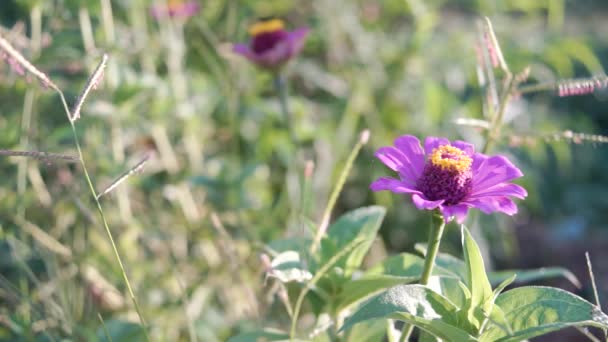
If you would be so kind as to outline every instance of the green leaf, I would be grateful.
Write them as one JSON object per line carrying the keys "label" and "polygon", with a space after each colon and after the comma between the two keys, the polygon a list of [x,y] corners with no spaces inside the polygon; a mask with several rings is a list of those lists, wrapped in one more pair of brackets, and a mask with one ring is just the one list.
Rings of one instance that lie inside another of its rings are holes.
{"label": "green leaf", "polygon": [[[132,322],[120,320],[112,320],[104,322],[105,328],[103,326],[98,329],[96,334],[100,342],[101,341],[132,341],[136,342],[141,341],[146,341],[146,337],[140,324]],[[107,334],[109,334],[109,340],[107,335]]]}
{"label": "green leaf", "polygon": [[350,281],[344,284],[340,293],[336,301],[336,312],[339,312],[369,297],[396,285],[416,282],[420,277],[403,277],[387,275],[379,275],[377,276],[372,276]]}
{"label": "green leaf", "polygon": [[470,291],[471,297],[463,309],[463,313],[469,323],[478,330],[485,319],[484,313],[489,313],[494,302],[494,298],[491,286],[485,271],[484,263],[479,248],[466,227],[462,225],[462,238],[463,250],[468,273],[465,282]]}
{"label": "green leaf", "polygon": [[386,333],[386,322],[379,320],[364,322],[353,327],[350,331],[348,335],[348,341],[355,342],[371,342],[382,341],[382,340]]}
{"label": "green leaf", "polygon": [[364,241],[335,265],[343,269],[345,278],[349,278],[353,271],[357,270],[361,264],[365,255],[368,251],[375,239],[386,212],[385,208],[378,206],[371,206],[354,210],[342,216],[333,224],[329,228],[327,235],[322,241],[321,260],[321,264],[323,264],[343,248],[356,239],[360,239]]}
{"label": "green leaf", "polygon": [[498,296],[495,304],[501,308],[513,331],[513,335],[509,336],[506,332],[492,324],[482,334],[480,341],[514,342],[527,339],[572,326],[593,326],[601,328],[608,328],[608,316],[593,304],[569,292],[556,288],[531,286],[513,289]]}
{"label": "green leaf", "polygon": [[[405,284],[414,282],[419,279],[423,269],[425,260],[416,255],[407,253],[402,253],[385,259],[369,269],[359,279],[348,282],[344,284],[337,301],[336,308],[338,312],[362,300],[389,288],[399,284]],[[440,267],[435,267],[432,274],[444,276],[451,276],[451,272]]]}
{"label": "green leaf", "polygon": [[420,334],[418,341],[419,342],[440,342],[440,340],[436,337],[424,331],[423,330]]}
{"label": "green leaf", "polygon": [[384,318],[398,319],[414,325],[440,338],[449,340],[468,341],[476,341],[469,334],[455,325],[457,320],[456,314],[457,308],[447,299],[425,286],[417,285],[399,285],[373,298],[346,320],[341,330],[346,330],[355,324],[369,320]]}
{"label": "green leaf", "polygon": [[467,288],[458,278],[442,277],[437,277],[433,276],[430,280],[428,286],[445,297],[453,303],[457,307],[462,308],[466,303],[467,299],[470,295]]}
{"label": "green leaf", "polygon": [[267,273],[269,277],[273,277],[284,283],[293,281],[302,283],[311,279],[312,275],[304,266],[301,262],[299,253],[295,251],[287,251],[279,254],[271,261],[271,271]]}
{"label": "green leaf", "polygon": [[494,299],[508,286],[512,283],[513,283],[516,278],[516,275],[512,275],[511,277],[505,280],[497,286],[497,287],[493,292]]}
{"label": "green leaf", "polygon": [[512,330],[504,312],[498,305],[494,305],[491,313],[488,317],[489,321],[509,335],[513,334]]}
{"label": "green leaf", "polygon": [[573,273],[566,269],[561,267],[549,267],[545,268],[541,268],[529,270],[506,270],[495,272],[490,272],[488,276],[492,284],[497,284],[509,278],[514,275],[518,275],[514,283],[523,283],[550,278],[559,277],[563,277],[570,281],[574,285],[578,288],[581,288],[581,284],[577,277]]}
{"label": "green leaf", "polygon": [[258,330],[241,334],[230,338],[227,342],[247,342],[270,341],[289,340],[289,334],[278,330],[270,329],[265,329],[263,330]]}
{"label": "green leaf", "polygon": [[401,253],[403,254],[394,255],[383,260],[379,263],[371,267],[364,273],[364,277],[366,276],[387,275],[409,277],[417,277],[419,278],[422,273],[424,264],[424,259],[416,255],[407,253]]}
{"label": "green leaf", "polygon": [[[374,275],[387,275],[407,277],[420,277],[422,273],[424,265],[424,259],[416,255],[408,253],[402,253],[387,258],[378,264],[375,265],[370,268],[364,273],[363,277]],[[440,266],[436,266],[433,270],[433,275],[450,277],[453,276],[453,272]]]}

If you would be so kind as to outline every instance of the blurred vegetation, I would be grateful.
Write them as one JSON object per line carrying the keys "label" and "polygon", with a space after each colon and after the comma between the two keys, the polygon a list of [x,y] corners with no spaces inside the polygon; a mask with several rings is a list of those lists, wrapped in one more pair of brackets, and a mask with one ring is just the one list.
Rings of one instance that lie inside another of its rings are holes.
{"label": "blurred vegetation", "polygon": [[[262,322],[286,325],[289,319],[263,282],[263,265],[259,258],[265,243],[290,235],[309,236],[327,203],[330,191],[361,130],[369,127],[372,139],[357,160],[333,215],[367,204],[387,206],[387,216],[370,259],[409,248],[426,238],[427,217],[397,195],[369,192],[370,181],[388,172],[373,156],[375,148],[389,144],[400,134],[431,135],[468,140],[482,148],[483,131],[454,123],[457,118],[483,119],[481,92],[477,84],[475,46],[479,16],[490,16],[507,61],[515,72],[531,66],[530,81],[544,82],[602,75],[608,49],[607,3],[600,1],[465,1],[420,0],[202,1],[200,13],[187,20],[154,20],[149,13],[151,2],[140,0],[123,1],[20,0],[3,2],[0,12],[1,33],[56,82],[73,102],[104,52],[110,56],[103,83],[90,97],[77,124],[87,163],[99,191],[152,150],[157,152],[141,172],[101,199],[136,294],[156,340],[219,341]],[[106,339],[104,325],[115,340],[133,340],[136,318],[110,247],[77,164],[2,157],[0,187],[0,340]],[[601,90],[590,96],[558,97],[554,91],[522,96],[511,104],[506,117],[512,124],[495,150],[514,159],[526,175],[521,182],[531,194],[515,217],[482,217],[490,253],[497,268],[528,264],[520,255],[517,235],[522,231],[543,231],[547,250],[580,240],[593,253],[606,246],[608,166],[605,147],[589,142],[556,141],[542,137],[568,131],[608,135],[607,92]],[[76,154],[69,125],[56,94],[11,71],[8,63],[0,63],[0,149]],[[286,69],[296,134],[301,144],[295,148],[281,124],[281,115],[271,76],[230,53],[229,43],[247,41],[247,27],[257,18],[271,15],[284,18],[291,28],[309,26],[312,30],[302,55]],[[608,268],[601,266],[595,271],[603,294],[608,293]],[[314,173],[307,193],[303,166],[314,160]],[[458,231],[448,229],[447,240],[457,247]]]}

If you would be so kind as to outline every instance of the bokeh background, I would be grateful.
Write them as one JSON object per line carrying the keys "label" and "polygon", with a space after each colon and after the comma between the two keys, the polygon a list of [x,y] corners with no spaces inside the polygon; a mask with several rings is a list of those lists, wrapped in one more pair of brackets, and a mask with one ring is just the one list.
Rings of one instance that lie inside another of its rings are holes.
{"label": "bokeh background", "polygon": [[[293,234],[307,234],[302,221],[318,222],[343,163],[364,128],[371,131],[371,139],[357,160],[333,214],[376,203],[389,209],[368,263],[398,251],[412,251],[414,244],[425,240],[428,216],[417,211],[404,197],[368,191],[369,182],[390,172],[373,157],[373,151],[401,134],[445,136],[484,145],[482,129],[461,124],[463,118],[482,119],[483,96],[477,83],[475,46],[481,17],[489,16],[510,68],[518,72],[529,66],[531,83],[604,75],[608,45],[608,5],[602,0],[476,1],[368,0],[260,1],[203,0],[199,13],[189,18],[152,18],[150,1],[3,0],[0,6],[0,33],[60,86],[70,101],[74,101],[104,52],[110,56],[103,83],[90,95],[77,126],[95,188],[102,189],[152,150],[154,154],[142,170],[101,200],[136,293],[156,339],[170,341],[189,340],[194,333],[200,341],[220,341],[252,327],[285,325],[289,321],[264,281],[260,255],[266,242]],[[56,160],[41,161],[2,157],[0,187],[0,340],[87,340],[104,337],[99,313],[117,341],[141,339],[120,272],[78,165]],[[608,92],[601,90],[587,96],[559,97],[554,90],[518,97],[507,110],[505,133],[493,151],[509,156],[526,173],[521,182],[530,194],[515,217],[483,216],[477,233],[490,267],[497,269],[560,266],[570,269],[584,284],[578,289],[565,279],[548,282],[592,299],[584,252],[589,250],[602,299],[608,295],[608,195],[608,150],[595,139],[567,139],[565,131],[608,135]],[[0,149],[76,154],[68,122],[57,94],[10,70],[9,63],[0,62]],[[248,40],[247,28],[259,17],[282,17],[291,29],[307,25],[312,29],[302,54],[285,69],[295,133],[301,144],[295,148],[281,124],[281,113],[271,76],[231,53],[230,43]],[[450,225],[442,249],[459,254],[458,229]],[[307,181],[303,171],[307,161],[314,161],[314,172]],[[545,340],[571,340],[576,336],[561,332]],[[302,196],[304,182],[311,182],[310,192]]]}

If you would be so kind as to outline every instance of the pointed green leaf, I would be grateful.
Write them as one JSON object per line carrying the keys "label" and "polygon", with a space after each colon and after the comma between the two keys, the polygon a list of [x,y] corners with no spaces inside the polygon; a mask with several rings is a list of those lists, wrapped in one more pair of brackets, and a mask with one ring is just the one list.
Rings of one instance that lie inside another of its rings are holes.
{"label": "pointed green leaf", "polygon": [[494,298],[495,298],[508,286],[512,283],[513,283],[516,278],[516,275],[512,275],[511,277],[505,280],[501,283],[494,289],[493,294]]}
{"label": "pointed green leaf", "polygon": [[480,250],[467,229],[463,224],[462,229],[462,241],[466,267],[467,267],[467,276],[465,283],[469,289],[471,294],[470,300],[463,309],[463,314],[465,314],[468,322],[473,326],[478,329],[480,328],[482,323],[485,319],[483,312],[490,312],[494,298],[491,286],[486,274],[484,264]]}
{"label": "pointed green leaf", "polygon": [[537,287],[532,286],[513,289],[498,296],[496,303],[502,310],[513,331],[513,335],[509,336],[506,332],[491,323],[483,333],[480,340],[490,342],[513,342],[527,339],[572,326],[593,326],[601,328],[608,328],[608,316],[593,304],[571,293],[560,289],[548,287]]}
{"label": "pointed green leaf", "polygon": [[389,318],[401,320],[414,325],[438,337],[451,340],[466,341],[476,341],[470,335],[456,326],[456,307],[448,300],[430,289],[422,285],[399,285],[373,298],[346,320],[341,330],[345,330],[358,323],[372,319]]}
{"label": "pointed green leaf", "polygon": [[340,217],[335,223],[330,226],[326,237],[322,240],[321,261],[321,265],[346,246],[355,239],[360,239],[364,241],[335,265],[340,268],[344,269],[344,277],[349,278],[353,271],[358,269],[375,238],[385,215],[385,208],[378,206],[371,206],[354,210]]}
{"label": "pointed green leaf", "polygon": [[561,267],[548,267],[546,268],[541,268],[529,270],[507,270],[495,272],[490,272],[488,276],[492,284],[497,284],[501,282],[515,274],[517,275],[515,283],[523,283],[557,277],[563,277],[570,281],[574,285],[578,288],[580,288],[581,284],[577,277],[573,273],[566,269]]}

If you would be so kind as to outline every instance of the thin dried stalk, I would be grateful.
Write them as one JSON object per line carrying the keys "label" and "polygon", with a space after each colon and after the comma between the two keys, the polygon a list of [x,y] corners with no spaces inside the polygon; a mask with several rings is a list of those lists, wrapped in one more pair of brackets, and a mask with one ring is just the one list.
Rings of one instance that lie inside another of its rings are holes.
{"label": "thin dried stalk", "polygon": [[[589,252],[586,252],[585,255],[589,274],[592,285],[595,303],[600,310],[601,310],[601,304],[600,302],[598,290],[595,277],[593,271],[592,264],[590,258]],[[605,341],[606,340],[608,340],[608,332],[606,329],[602,329]]]}
{"label": "thin dried stalk", "polygon": [[588,78],[564,79],[556,81],[524,85],[518,88],[518,93],[525,94],[546,91],[557,91],[559,97],[582,95],[590,94],[600,89],[608,88],[608,76],[604,75],[599,75]]}
{"label": "thin dried stalk", "polygon": [[9,42],[0,36],[0,54],[6,55],[12,62],[33,74],[44,84],[52,88],[59,96],[69,122],[72,132],[79,159],[85,179],[96,205],[104,227],[111,245],[129,294],[134,305],[142,326],[142,330],[147,341],[150,341],[145,320],[134,293],[112,233],[109,227],[107,220],[88,170],[86,164],[76,129],[75,123],[72,119],[72,114],[64,94],[62,90],[45,75],[24,58],[17,50],[13,48]]}
{"label": "thin dried stalk", "polygon": [[505,61],[499,44],[493,29],[492,23],[488,17],[484,17],[485,23],[485,27],[484,31],[486,40],[487,47],[491,57],[493,66],[500,66],[501,69],[507,73],[510,72],[507,64]]}
{"label": "thin dried stalk", "polygon": [[0,150],[0,156],[23,157],[46,161],[55,160],[59,160],[68,162],[72,163],[74,162],[78,162],[78,157],[70,155],[59,154],[55,153],[35,151],[24,151],[4,150]]}
{"label": "thin dried stalk", "polygon": [[540,135],[512,135],[510,138],[510,143],[512,146],[531,145],[540,141],[549,142],[568,141],[577,144],[581,144],[586,142],[602,144],[608,143],[608,136],[593,134],[579,133],[568,130],[564,131]]}
{"label": "thin dried stalk", "polygon": [[72,112],[70,119],[73,122],[80,118],[80,113],[83,105],[88,95],[92,89],[96,88],[103,76],[103,72],[106,66],[108,58],[107,54],[104,54],[101,61],[98,65],[95,70],[90,76],[83,90],[79,96],[77,101]]}
{"label": "thin dried stalk", "polygon": [[114,190],[117,187],[131,176],[142,171],[144,166],[149,159],[151,155],[149,153],[141,159],[137,164],[130,169],[125,172],[108,186],[108,187],[97,195],[97,199],[98,199]]}
{"label": "thin dried stalk", "polygon": [[0,34],[0,50],[14,63],[15,63],[31,74],[35,76],[43,85],[48,86],[56,90],[59,89],[50,79],[47,75],[38,69],[32,64],[18,51],[4,38]]}
{"label": "thin dried stalk", "polygon": [[490,124],[488,121],[479,119],[471,118],[458,118],[454,120],[454,124],[465,126],[473,127],[475,128],[488,129],[490,128]]}

